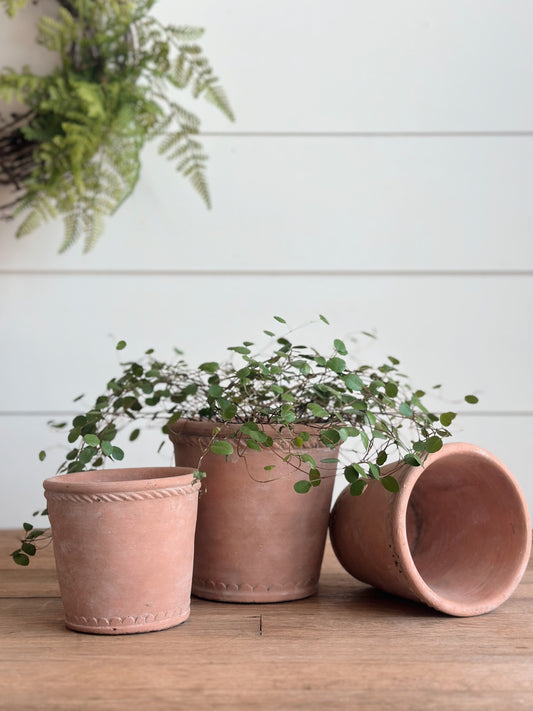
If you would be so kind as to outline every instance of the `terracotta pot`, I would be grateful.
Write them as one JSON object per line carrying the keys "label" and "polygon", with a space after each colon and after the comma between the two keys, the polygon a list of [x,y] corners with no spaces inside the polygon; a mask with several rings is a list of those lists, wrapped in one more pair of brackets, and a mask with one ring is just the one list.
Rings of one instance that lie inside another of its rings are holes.
{"label": "terracotta pot", "polygon": [[193,481],[192,468],[160,468],[118,469],[67,474],[47,479],[44,483],[53,538],[57,572],[67,627],[78,631],[102,634],[121,634],[160,630],[177,625],[189,618],[194,540],[199,484]]}
{"label": "terracotta pot", "polygon": [[524,574],[531,553],[531,524],[524,496],[509,470],[493,455],[477,446],[466,444],[447,444],[439,452],[429,455],[422,468],[399,464],[383,468],[384,475],[399,466],[394,475],[400,483],[400,493],[389,493],[375,480],[360,497],[351,497],[348,486],[340,495],[331,513],[330,534],[333,547],[340,562],[354,577],[391,593],[422,602],[447,614],[458,616],[480,615],[494,609],[510,597]]}
{"label": "terracotta pot", "polygon": [[[274,451],[264,450],[260,452],[249,449],[240,457],[236,452],[228,458],[210,453],[203,460],[201,468],[207,475],[203,481],[199,502],[192,591],[194,595],[211,600],[254,603],[296,600],[314,594],[317,590],[326,537],[336,464],[320,464],[320,459],[337,456],[336,451],[319,445],[318,437],[313,437],[305,451],[315,459],[323,475],[331,475],[306,494],[297,494],[293,488],[294,483],[305,476],[282,461],[288,443],[277,436],[275,428],[265,428],[266,432],[275,439]],[[214,423],[185,421],[176,422],[172,429],[171,438],[174,445],[176,465],[197,466],[202,449],[207,446],[214,427]],[[230,441],[236,426],[228,426],[224,427]],[[269,472],[263,468],[274,463],[277,467]]]}

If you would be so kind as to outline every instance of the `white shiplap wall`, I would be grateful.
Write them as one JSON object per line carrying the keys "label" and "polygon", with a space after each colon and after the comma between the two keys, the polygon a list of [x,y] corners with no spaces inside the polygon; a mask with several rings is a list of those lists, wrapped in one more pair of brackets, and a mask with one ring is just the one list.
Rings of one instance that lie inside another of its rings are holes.
{"label": "white shiplap wall", "polygon": [[[214,207],[210,213],[151,145],[145,150],[143,174],[135,194],[110,222],[99,246],[87,256],[77,248],[58,256],[62,226],[53,224],[19,242],[14,239],[15,225],[0,223],[0,419],[3,435],[0,445],[0,527],[15,527],[42,503],[41,483],[64,453],[63,441],[45,427],[50,416],[73,411],[72,398],[83,392],[94,397],[116,369],[115,339],[126,338],[132,358],[151,346],[164,356],[179,345],[191,360],[223,357],[224,346],[258,336],[277,312],[294,325],[327,313],[334,330],[317,325],[310,330],[319,343],[365,330],[377,330],[378,342],[361,344],[363,358],[399,357],[415,384],[425,388],[442,381],[445,405],[467,412],[457,420],[457,439],[478,443],[498,455],[518,477],[533,510],[533,486],[528,472],[529,434],[533,422],[532,335],[528,317],[533,303],[533,250],[530,235],[533,218],[533,46],[530,40],[533,6],[524,0],[421,0],[360,2],[344,0],[184,1],[161,0],[156,7],[161,20],[206,26],[205,47],[233,103],[238,121],[231,126],[208,105],[201,106]],[[12,22],[0,15],[0,65],[43,62],[32,42],[32,20],[54,0],[47,0]],[[129,464],[154,462],[153,433],[137,445],[128,458]],[[460,402],[463,393],[478,392],[482,403],[471,411]],[[45,464],[36,461],[41,448],[50,450]],[[169,448],[158,461],[171,462]]]}

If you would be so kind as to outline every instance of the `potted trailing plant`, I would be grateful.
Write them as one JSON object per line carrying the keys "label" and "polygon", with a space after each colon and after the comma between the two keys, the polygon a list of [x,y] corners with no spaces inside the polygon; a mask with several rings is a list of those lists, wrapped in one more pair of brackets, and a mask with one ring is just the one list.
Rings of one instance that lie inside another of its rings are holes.
{"label": "potted trailing plant", "polygon": [[[432,413],[424,404],[424,392],[411,386],[394,356],[378,367],[350,362],[347,344],[339,338],[331,339],[331,350],[323,354],[312,346],[297,343],[282,317],[274,317],[285,330],[277,335],[269,329],[264,332],[270,340],[265,348],[257,349],[250,340],[228,348],[232,356],[227,362],[207,361],[192,369],[180,356],[173,364],[158,360],[150,348],[141,360],[123,362],[121,375],[108,381],[106,392],[98,397],[90,409],[74,418],[67,437],[72,446],[58,472],[75,472],[102,467],[106,459],[121,460],[124,454],[115,439],[120,428],[131,423],[130,440],[142,434],[138,422],[160,422],[164,434],[174,441],[176,466],[194,467],[203,489],[199,504],[193,593],[215,599],[251,601],[287,600],[312,594],[316,589],[327,529],[333,482],[338,471],[349,482],[351,494],[359,497],[372,479],[392,493],[399,489],[393,470],[381,468],[394,459],[421,467],[427,454],[440,450],[455,416],[454,412]],[[15,561],[26,565],[42,532],[29,528],[22,548],[14,553]],[[242,541],[253,558],[248,563],[235,553],[229,558],[222,552],[227,543],[234,552]],[[120,351],[127,345],[121,340],[116,346]],[[475,396],[467,396],[467,401],[476,402]],[[254,508],[253,498],[258,498],[258,508]]]}
{"label": "potted trailing plant", "polygon": [[[104,217],[113,214],[133,191],[137,183],[141,167],[140,152],[147,141],[161,137],[159,151],[175,162],[177,171],[187,178],[209,207],[210,199],[205,173],[207,156],[198,139],[200,120],[176,98],[179,91],[190,90],[193,97],[202,97],[213,104],[232,121],[233,115],[229,102],[197,40],[202,36],[203,29],[187,26],[162,25],[151,13],[155,0],[59,0],[57,17],[42,16],[38,24],[37,43],[58,55],[58,66],[44,77],[26,66],[22,70],[4,69],[0,76],[0,99],[21,102],[25,107],[0,121],[0,185],[10,186],[15,194],[0,209],[4,217],[25,216],[16,233],[20,237],[36,229],[46,220],[64,216],[64,239],[59,251],[64,251],[83,236],[86,251],[90,250],[103,231]],[[10,17],[26,4],[28,0],[0,0]]]}

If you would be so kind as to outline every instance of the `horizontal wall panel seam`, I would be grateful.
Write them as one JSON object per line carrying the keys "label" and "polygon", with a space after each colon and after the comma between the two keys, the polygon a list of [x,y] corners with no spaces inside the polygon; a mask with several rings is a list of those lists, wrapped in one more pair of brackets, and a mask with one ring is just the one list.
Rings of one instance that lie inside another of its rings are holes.
{"label": "horizontal wall panel seam", "polygon": [[0,277],[25,276],[30,277],[39,276],[91,277],[102,276],[122,277],[157,276],[209,277],[273,277],[286,278],[323,276],[343,278],[347,277],[386,278],[438,277],[455,278],[464,278],[533,277],[533,270],[352,270],[275,270],[241,269],[199,270],[191,269],[179,270],[107,269],[20,269],[6,270],[0,269]]}
{"label": "horizontal wall panel seam", "polygon": [[533,130],[492,130],[486,131],[463,130],[459,131],[234,131],[205,131],[198,134],[203,137],[232,138],[359,138],[365,139],[370,138],[412,139],[461,138],[516,138],[533,137]]}

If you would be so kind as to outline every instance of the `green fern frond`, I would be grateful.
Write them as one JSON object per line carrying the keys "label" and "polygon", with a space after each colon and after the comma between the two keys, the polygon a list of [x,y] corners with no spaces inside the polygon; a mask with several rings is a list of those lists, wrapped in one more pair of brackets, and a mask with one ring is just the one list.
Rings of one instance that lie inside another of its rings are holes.
{"label": "green fern frond", "polygon": [[43,221],[41,214],[35,209],[28,214],[22,223],[18,228],[16,232],[16,237],[20,238],[34,231],[42,225]]}
{"label": "green fern frond", "polygon": [[193,187],[202,198],[209,209],[211,208],[211,200],[209,191],[203,168],[198,167],[191,171],[189,175],[190,181]]}
{"label": "green fern frond", "polygon": [[[61,52],[71,44],[76,38],[76,26],[65,22],[63,15],[59,21],[54,18],[47,16],[42,16],[39,21],[38,26],[37,42],[50,51]],[[67,16],[71,17],[66,11]]]}
{"label": "green fern frond", "polygon": [[28,4],[29,0],[0,0],[1,3],[4,7],[9,17],[13,19],[19,10],[23,8]]}
{"label": "green fern frond", "polygon": [[215,85],[208,83],[205,87],[203,94],[206,100],[213,104],[232,121],[235,121],[235,117],[224,89],[218,84]]}
{"label": "green fern frond", "polygon": [[200,127],[200,121],[196,115],[191,112],[186,110],[183,106],[174,102],[168,103],[171,111],[170,115],[171,119],[177,120],[182,127],[186,128],[188,132],[193,133],[198,131]]}
{"label": "green fern frond", "polygon": [[84,215],[84,247],[83,252],[86,253],[90,251],[95,245],[98,240],[102,235],[104,231],[104,223],[103,216],[97,211],[88,215]]}
{"label": "green fern frond", "polygon": [[[55,17],[42,16],[38,24],[38,42],[60,55],[60,65],[47,75],[41,76],[24,67],[22,71],[6,70],[0,73],[0,98],[22,101],[28,107],[27,122],[17,128],[32,159],[31,166],[17,186],[23,185],[25,193],[13,213],[25,215],[18,235],[35,230],[42,222],[60,215],[64,218],[65,232],[61,253],[83,239],[85,252],[90,250],[103,231],[104,219],[115,212],[131,194],[138,183],[141,166],[141,149],[148,140],[160,138],[159,152],[175,163],[178,172],[189,181],[209,207],[210,199],[205,172],[207,157],[199,140],[200,121],[197,115],[174,100],[175,89],[189,89],[192,97],[203,96],[233,121],[230,105],[197,41],[203,34],[203,28],[163,24],[149,14],[156,0],[72,0],[61,4]],[[26,0],[0,0],[0,5],[10,14],[26,4]]]}
{"label": "green fern frond", "polygon": [[175,150],[170,153],[167,157],[169,161],[173,161],[179,158],[185,154],[189,149],[188,143],[181,143]]}
{"label": "green fern frond", "polygon": [[15,100],[26,102],[31,95],[39,90],[44,80],[32,73],[28,65],[24,65],[21,71],[17,72],[9,67],[5,68],[0,77],[0,98],[9,103]]}
{"label": "green fern frond", "polygon": [[64,225],[64,236],[63,241],[59,249],[59,253],[63,253],[72,246],[80,239],[82,232],[82,225],[81,214],[78,208],[77,208],[65,216],[63,221]]}
{"label": "green fern frond", "polygon": [[190,26],[182,26],[166,25],[165,28],[168,33],[175,41],[188,43],[193,42],[201,38],[205,31],[203,28]]}
{"label": "green fern frond", "polygon": [[187,57],[183,54],[180,54],[176,60],[171,77],[176,86],[181,89],[186,88],[193,76],[193,66],[187,61]]}
{"label": "green fern frond", "polygon": [[167,135],[164,139],[160,144],[158,150],[159,154],[162,155],[166,153],[182,140],[183,136],[184,135],[182,131],[178,131],[171,134]]}

